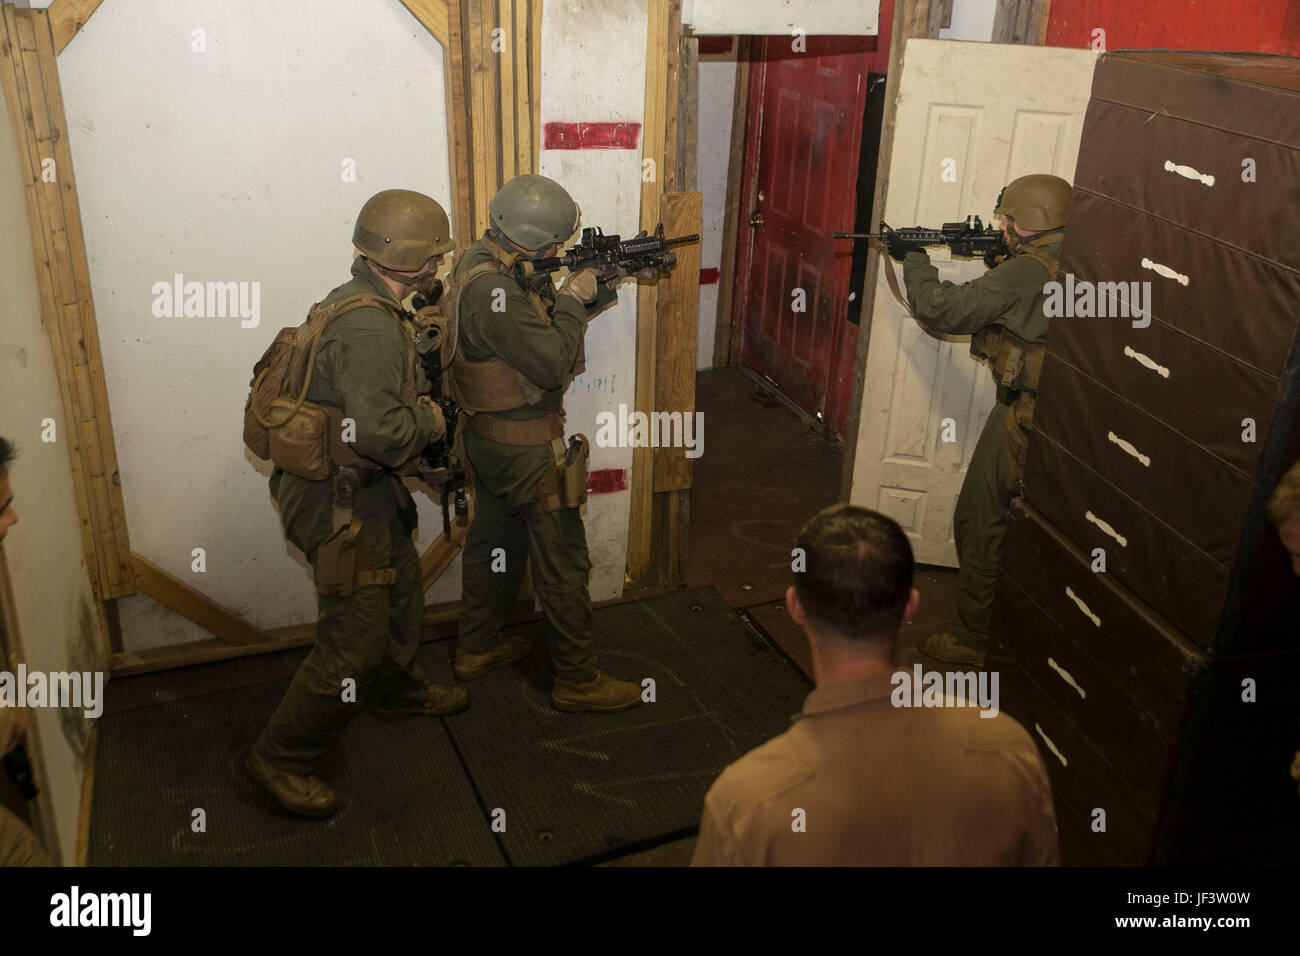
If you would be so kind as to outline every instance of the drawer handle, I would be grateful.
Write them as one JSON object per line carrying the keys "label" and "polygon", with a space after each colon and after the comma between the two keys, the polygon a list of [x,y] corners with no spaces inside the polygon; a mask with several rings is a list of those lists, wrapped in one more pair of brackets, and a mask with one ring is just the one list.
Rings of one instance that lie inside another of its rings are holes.
{"label": "drawer handle", "polygon": [[1213,187],[1216,178],[1211,174],[1203,174],[1192,167],[1184,165],[1176,164],[1171,160],[1166,160],[1163,167],[1165,171],[1173,172],[1192,180],[1198,180],[1208,187]]}
{"label": "drawer handle", "polygon": [[1094,524],[1105,533],[1117,541],[1121,547],[1127,547],[1127,541],[1125,537],[1121,535],[1108,523],[1094,515],[1091,511],[1087,511],[1085,514],[1085,519]]}
{"label": "drawer handle", "polygon": [[1039,724],[1035,722],[1035,729],[1038,734],[1051,752],[1055,755],[1062,765],[1068,767],[1068,761],[1051,740],[1047,736]]}
{"label": "drawer handle", "polygon": [[1077,692],[1081,698],[1086,699],[1086,694],[1082,687],[1077,683],[1070,673],[1055,662],[1053,658],[1049,657],[1047,663],[1061,678],[1067,684]]}
{"label": "drawer handle", "polygon": [[1130,443],[1125,440],[1121,439],[1113,432],[1108,432],[1108,439],[1137,460],[1145,467],[1150,467],[1151,461],[1149,457],[1142,454]]}
{"label": "drawer handle", "polygon": [[1147,356],[1134,350],[1130,346],[1125,346],[1123,353],[1126,357],[1132,358],[1148,369],[1153,371],[1165,378],[1168,379],[1170,375],[1170,369],[1159,364]]}
{"label": "drawer handle", "polygon": [[1066,595],[1072,600],[1083,614],[1093,622],[1095,626],[1099,628],[1102,624],[1100,618],[1092,612],[1085,602],[1075,594],[1068,585],[1065,589]]}
{"label": "drawer handle", "polygon": [[1176,280],[1185,287],[1189,285],[1190,280],[1188,276],[1180,273],[1169,267],[1144,257],[1140,263],[1142,268],[1154,271],[1158,274],[1166,278]]}

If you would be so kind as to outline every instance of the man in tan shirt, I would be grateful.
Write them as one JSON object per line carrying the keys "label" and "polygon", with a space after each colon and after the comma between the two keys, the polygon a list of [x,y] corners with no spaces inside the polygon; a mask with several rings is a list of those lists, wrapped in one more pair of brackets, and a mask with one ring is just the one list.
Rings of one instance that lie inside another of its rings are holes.
{"label": "man in tan shirt", "polygon": [[979,701],[921,692],[909,671],[893,672],[892,649],[900,624],[914,615],[920,596],[912,587],[913,555],[906,535],[892,519],[860,507],[835,504],[806,524],[794,552],[795,584],[786,592],[787,609],[811,641],[815,687],[790,730],[728,766],[707,794],[692,865],[1056,865],[1059,861],[1057,832],[1048,777],[1032,739],[1014,719],[997,711],[995,675],[987,675]]}

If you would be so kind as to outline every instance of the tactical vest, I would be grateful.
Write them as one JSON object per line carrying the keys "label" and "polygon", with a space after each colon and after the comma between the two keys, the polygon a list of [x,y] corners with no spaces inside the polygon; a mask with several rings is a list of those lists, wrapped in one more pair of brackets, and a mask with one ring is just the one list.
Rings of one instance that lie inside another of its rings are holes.
{"label": "tactical vest", "polygon": [[[994,324],[986,327],[973,335],[970,348],[972,354],[989,361],[998,390],[998,399],[1010,406],[1006,414],[1003,439],[1004,490],[1018,495],[1026,461],[1029,436],[1045,349],[1044,343],[1029,342],[1002,326]],[[1013,255],[1031,258],[1044,266],[1051,281],[1059,276],[1059,260],[1039,244],[1046,235],[1055,241],[1058,229],[1017,243]]]}
{"label": "tactical vest", "polygon": [[[999,399],[1009,404],[1013,403],[1018,393],[1025,392],[1036,395],[1045,347],[1043,343],[1030,343],[999,324],[985,327],[971,337],[970,352],[977,357],[988,360],[999,388]],[[1018,242],[1014,252],[1015,256],[1030,258],[1042,264],[1047,271],[1050,280],[1055,280],[1059,273],[1059,260],[1039,244],[1046,235],[1056,242],[1059,229]]]}
{"label": "tactical vest", "polygon": [[[493,259],[472,267],[452,280],[445,315],[454,318],[454,358],[447,377],[451,395],[467,417],[469,427],[489,438],[508,444],[542,444],[563,436],[563,412],[558,412],[527,420],[508,420],[491,414],[537,404],[542,400],[544,392],[520,371],[500,357],[482,361],[470,361],[466,354],[458,331],[461,295],[473,280],[487,273],[503,275],[516,282],[515,267],[521,265],[527,275],[528,261],[520,262],[520,256],[505,249],[488,234],[481,241]],[[539,319],[550,326],[554,298],[533,290],[528,296]],[[563,379],[561,388],[566,389],[573,379],[585,370],[585,340],[580,346],[573,366]]]}

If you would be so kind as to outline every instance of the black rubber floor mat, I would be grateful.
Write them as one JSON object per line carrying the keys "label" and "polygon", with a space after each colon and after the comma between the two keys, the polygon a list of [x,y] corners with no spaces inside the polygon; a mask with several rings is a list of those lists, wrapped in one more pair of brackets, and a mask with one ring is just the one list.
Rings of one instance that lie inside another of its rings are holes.
{"label": "black rubber floor mat", "polygon": [[[91,865],[501,865],[505,862],[441,720],[416,717],[387,724],[364,712],[351,722],[338,747],[320,762],[317,774],[338,791],[340,806],[334,816],[322,821],[301,820],[284,813],[269,795],[245,777],[241,759],[279,702],[288,681],[279,680],[104,716],[99,723],[88,861]],[[197,809],[204,810],[206,832],[193,831]]]}
{"label": "black rubber floor mat", "polygon": [[[488,811],[503,810],[501,840],[511,864],[519,865],[563,864],[600,858],[620,849],[656,841],[697,827],[704,794],[725,766],[787,728],[810,688],[796,670],[709,587],[596,610],[598,666],[615,677],[631,680],[654,679],[656,700],[626,712],[562,714],[550,707],[552,674],[540,624],[526,625],[506,633],[528,633],[537,638],[532,655],[514,667],[498,670],[470,685],[472,707],[447,723]],[[451,672],[444,653],[436,680]]]}
{"label": "black rubber floor mat", "polygon": [[756,625],[765,632],[772,641],[777,644],[806,675],[812,675],[812,662],[811,651],[808,639],[801,626],[792,620],[782,601],[747,609],[748,613]]}

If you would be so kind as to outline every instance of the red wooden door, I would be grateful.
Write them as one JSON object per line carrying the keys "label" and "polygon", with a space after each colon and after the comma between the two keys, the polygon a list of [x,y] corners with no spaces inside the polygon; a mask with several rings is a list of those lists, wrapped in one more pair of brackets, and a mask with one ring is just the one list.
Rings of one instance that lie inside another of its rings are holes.
{"label": "red wooden door", "polygon": [[797,404],[843,433],[846,405],[830,394],[842,372],[844,348],[852,355],[857,329],[845,320],[851,257],[830,235],[852,224],[869,60],[876,41],[869,37],[806,37],[806,51],[792,51],[793,38],[773,37],[762,40],[751,68],[742,213],[733,325],[738,361],[766,375]]}

